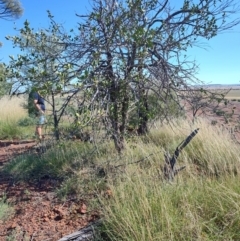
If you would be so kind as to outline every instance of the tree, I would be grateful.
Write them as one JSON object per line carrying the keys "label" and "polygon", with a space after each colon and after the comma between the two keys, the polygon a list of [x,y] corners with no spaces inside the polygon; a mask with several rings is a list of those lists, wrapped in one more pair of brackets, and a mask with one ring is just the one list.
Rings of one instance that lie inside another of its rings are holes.
{"label": "tree", "polygon": [[[34,88],[41,91],[52,110],[53,123],[56,139],[59,139],[59,124],[61,119],[64,114],[66,108],[71,100],[81,89],[76,87],[72,82],[75,77],[75,71],[69,62],[68,58],[65,53],[66,46],[62,41],[65,36],[58,36],[57,33],[59,28],[50,24],[49,29],[41,29],[37,31],[30,27],[30,23],[25,20],[24,27],[20,31],[20,36],[7,36],[7,39],[12,41],[14,46],[20,48],[23,52],[20,56],[20,53],[17,58],[10,56],[11,60],[8,66],[8,68],[10,75],[12,87],[11,94],[18,94],[29,93]],[[61,103],[57,103],[59,99],[61,99]]]}
{"label": "tree", "polygon": [[0,63],[0,98],[6,94],[8,94],[11,88],[11,87],[10,83],[7,82],[8,72],[6,66],[2,63]]}
{"label": "tree", "polygon": [[[193,61],[188,59],[187,50],[193,46],[197,45],[205,39],[209,40],[221,32],[232,28],[240,22],[240,18],[234,18],[234,14],[239,12],[239,6],[235,5],[235,0],[227,0],[223,1],[217,0],[197,1],[185,0],[180,8],[176,9],[172,6],[172,2],[168,0],[92,0],[92,11],[84,15],[78,15],[80,19],[77,33],[67,32],[49,16],[51,21],[51,28],[36,33],[26,24],[25,29],[21,32],[25,37],[12,37],[13,42],[23,50],[31,50],[28,55],[24,54],[12,62],[10,69],[14,69],[15,77],[20,87],[38,79],[39,83],[44,83],[45,89],[50,89],[53,83],[60,84],[63,75],[65,85],[72,86],[71,79],[75,82],[74,88],[84,90],[79,101],[77,117],[88,116],[86,123],[99,121],[105,125],[106,132],[113,138],[116,148],[120,153],[124,146],[125,135],[134,115],[138,134],[147,134],[151,113],[150,103],[152,99],[156,99],[159,107],[159,116],[169,120],[169,107],[174,103],[181,109],[181,101],[183,90],[185,98],[199,81],[195,76],[197,69],[197,64]],[[231,16],[232,21],[227,17]]]}
{"label": "tree", "polygon": [[19,0],[0,0],[0,18],[5,19],[19,18],[22,14],[23,13],[23,9]]}
{"label": "tree", "polygon": [[216,113],[217,109],[219,112],[220,106],[223,102],[225,107],[226,105],[227,107],[228,102],[225,98],[228,93],[231,90],[221,90],[213,89],[213,90],[205,88],[199,87],[195,87],[197,88],[193,89],[186,94],[188,95],[184,95],[184,91],[181,99],[183,100],[183,104],[185,107],[186,111],[192,115],[192,122],[194,122],[197,117],[202,115],[207,116],[212,116]]}
{"label": "tree", "polygon": [[[12,19],[18,18],[22,15],[23,11],[19,0],[0,0],[0,19]],[[2,47],[2,43],[0,41],[0,47]]]}
{"label": "tree", "polygon": [[[134,108],[138,114],[137,121],[139,135],[148,132],[149,113],[148,100],[150,95],[154,95],[162,102],[160,115],[168,117],[168,103],[174,101],[180,106],[180,99],[182,91],[191,91],[191,85],[199,82],[195,77],[197,66],[195,62],[187,59],[187,50],[205,39],[209,40],[218,34],[239,24],[239,18],[233,18],[234,14],[240,11],[234,0],[219,1],[217,0],[197,1],[185,0],[179,9],[174,8],[171,1],[165,0],[160,1],[154,0],[93,0],[92,11],[85,15],[79,15],[79,32],[73,42],[68,42],[68,48],[72,57],[71,61],[77,63],[84,63],[86,74],[83,83],[91,85],[91,101],[101,103],[101,110],[104,110],[104,121],[114,140],[116,149],[120,152],[124,146],[124,138],[129,121],[129,114]],[[227,20],[230,15],[232,20]]]}

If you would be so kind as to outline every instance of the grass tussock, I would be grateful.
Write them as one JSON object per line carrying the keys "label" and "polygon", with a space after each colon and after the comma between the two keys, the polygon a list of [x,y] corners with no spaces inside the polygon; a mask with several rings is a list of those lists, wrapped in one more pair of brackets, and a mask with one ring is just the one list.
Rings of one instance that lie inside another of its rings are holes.
{"label": "grass tussock", "polygon": [[23,108],[23,104],[25,100],[25,97],[21,96],[22,97],[12,97],[4,96],[4,97],[0,99],[0,108],[1,112],[0,121],[14,121],[16,122],[20,119],[26,117],[27,113],[27,110]]}
{"label": "grass tussock", "polygon": [[5,195],[2,195],[2,197],[0,197],[0,220],[3,222],[10,218],[14,211],[13,209],[7,201],[7,199]]}
{"label": "grass tussock", "polygon": [[15,121],[10,121],[4,120],[6,121],[0,121],[0,139],[20,139],[23,135],[24,133],[22,129],[20,128],[19,127]]}
{"label": "grass tussock", "polygon": [[[136,165],[126,165],[125,173],[111,180],[110,188],[114,195],[108,200],[102,199],[103,212],[105,216],[105,232],[111,240],[232,240],[240,240],[239,224],[240,198],[239,178],[240,164],[240,153],[239,146],[232,141],[230,134],[201,120],[192,125],[185,121],[177,121],[171,125],[156,125],[149,135],[136,142],[129,142],[124,154],[125,161]],[[161,167],[164,162],[163,153],[167,151],[172,155],[177,146],[196,128],[200,128],[199,132],[185,149],[181,153],[178,159],[178,166],[186,166],[185,170],[181,171],[172,183],[162,181],[161,174]]]}
{"label": "grass tussock", "polygon": [[165,126],[156,125],[156,130],[151,132],[146,139],[148,143],[151,143],[157,146],[163,147],[165,151],[167,151],[172,155],[177,147],[191,132],[197,128],[199,128],[198,134],[193,139],[190,143],[181,153],[178,159],[178,164],[187,166],[187,173],[192,176],[206,175],[215,177],[227,174],[236,175],[240,170],[240,156],[239,145],[232,140],[230,133],[216,126],[212,126],[205,121],[201,119],[194,124],[190,124],[186,121],[179,121],[179,120],[171,125],[163,125]]}
{"label": "grass tussock", "polygon": [[179,182],[173,185],[166,184],[162,185],[159,180],[151,180],[145,175],[135,175],[116,185],[112,185],[113,198],[109,202],[104,201],[102,206],[105,214],[105,231],[111,240],[211,240],[240,240],[239,226],[240,218],[240,188],[238,184],[239,177],[234,180],[230,177],[218,181],[195,179],[184,182]]}

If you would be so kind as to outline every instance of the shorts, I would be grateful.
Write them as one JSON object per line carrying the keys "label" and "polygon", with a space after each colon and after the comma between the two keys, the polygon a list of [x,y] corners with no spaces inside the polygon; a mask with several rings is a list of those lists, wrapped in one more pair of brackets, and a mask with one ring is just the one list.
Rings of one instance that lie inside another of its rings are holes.
{"label": "shorts", "polygon": [[41,113],[39,113],[36,118],[36,124],[39,125],[44,125],[45,123],[45,119],[46,121],[45,116],[45,115]]}

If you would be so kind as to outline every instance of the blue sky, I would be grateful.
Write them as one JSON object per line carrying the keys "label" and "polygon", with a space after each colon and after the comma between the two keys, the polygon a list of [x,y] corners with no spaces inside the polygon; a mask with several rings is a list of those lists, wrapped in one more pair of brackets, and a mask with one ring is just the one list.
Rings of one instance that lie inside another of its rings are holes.
{"label": "blue sky", "polygon": [[[199,65],[200,68],[197,77],[206,83],[217,84],[240,84],[240,26],[236,26],[234,30],[217,36],[215,38],[205,42],[207,45],[207,50],[200,48],[189,49],[188,53],[189,59],[195,59]],[[62,23],[66,29],[76,28],[78,19],[75,15],[75,13],[82,14],[86,13],[88,8],[89,10],[91,0],[20,0],[24,9],[24,14],[20,19],[13,21],[7,21],[0,18],[0,40],[3,44],[2,48],[0,48],[0,60],[7,63],[9,59],[8,55],[17,55],[18,51],[17,49],[13,49],[11,42],[6,40],[5,36],[9,35],[13,36],[19,33],[13,27],[22,28],[23,24],[26,19],[30,22],[31,26],[35,29],[43,28],[48,26],[47,10],[50,10],[56,21]],[[179,0],[176,0],[179,5]]]}

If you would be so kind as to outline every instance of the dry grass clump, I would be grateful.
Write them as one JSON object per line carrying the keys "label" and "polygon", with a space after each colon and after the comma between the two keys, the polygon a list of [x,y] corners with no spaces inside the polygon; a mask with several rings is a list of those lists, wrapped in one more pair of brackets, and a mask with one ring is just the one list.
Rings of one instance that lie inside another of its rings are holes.
{"label": "dry grass clump", "polygon": [[24,109],[23,106],[22,106],[25,100],[23,96],[19,97],[15,96],[11,97],[5,96],[4,97],[0,99],[0,108],[1,112],[0,121],[14,121],[18,120],[27,116],[27,110]]}
{"label": "dry grass clump", "polygon": [[235,175],[240,172],[240,154],[239,145],[232,140],[231,135],[228,131],[224,130],[217,126],[213,126],[203,119],[200,119],[193,124],[184,120],[178,120],[171,125],[165,125],[161,126],[160,124],[156,125],[155,130],[152,130],[148,137],[148,142],[163,148],[173,154],[176,148],[191,132],[197,128],[199,128],[198,134],[193,139],[187,147],[183,150],[178,159],[178,163],[187,167],[188,173],[194,176],[199,175],[220,176],[218,175],[228,174]]}
{"label": "dry grass clump", "polygon": [[220,181],[193,179],[186,182],[179,182],[171,185],[167,184],[163,184],[159,181],[150,180],[144,175],[128,176],[125,182],[110,186],[112,193],[112,198],[108,201],[102,204],[105,216],[105,231],[111,240],[160,240],[240,240],[239,228],[240,218],[240,197],[239,176],[234,180],[230,177]]}
{"label": "dry grass clump", "polygon": [[[124,153],[125,163],[134,163],[125,165],[125,172],[118,176],[113,176],[109,183],[113,195],[108,201],[102,199],[103,212],[106,218],[105,231],[111,240],[219,240],[240,240],[239,226],[240,220],[240,189],[239,184],[240,152],[239,148],[231,139],[230,134],[210,125],[202,119],[193,124],[183,120],[178,120],[170,126],[157,124],[147,137],[137,141],[130,140]],[[161,178],[161,167],[164,162],[163,153],[168,150],[172,155],[177,146],[196,128],[200,128],[199,132],[179,156],[178,162],[180,166],[185,165],[186,169],[180,172],[173,182],[169,183]]]}
{"label": "dry grass clump", "polygon": [[[7,96],[4,96],[4,97],[0,99],[0,108],[1,112],[0,121],[0,139],[25,139],[33,136],[35,127],[35,123],[34,121],[34,125],[25,125],[29,123],[30,118],[28,116],[27,110],[23,107],[26,102],[26,96],[21,96],[19,97],[15,96],[11,97]],[[23,123],[24,125],[20,125],[20,123]]]}

